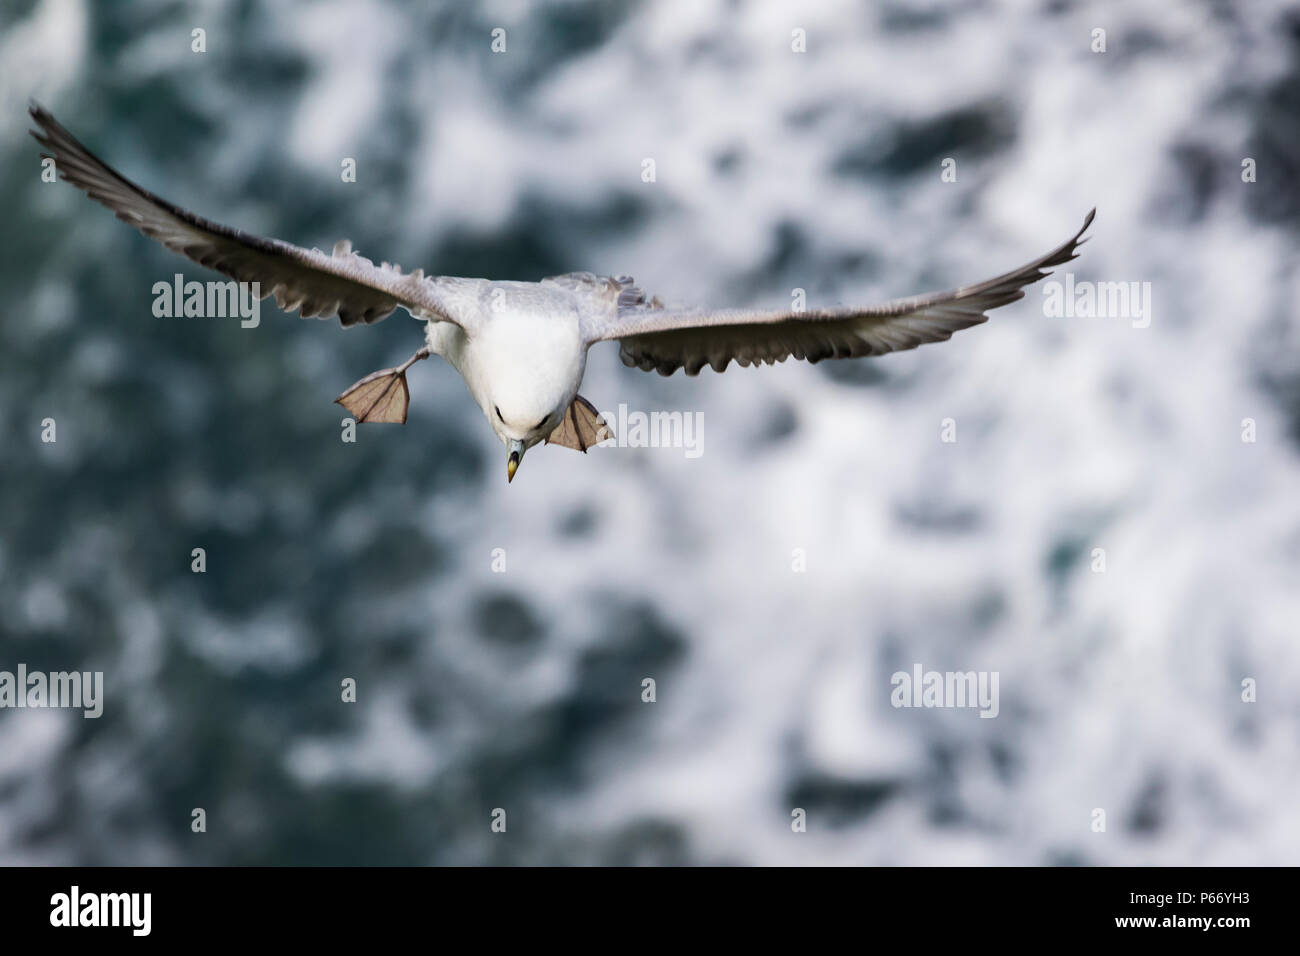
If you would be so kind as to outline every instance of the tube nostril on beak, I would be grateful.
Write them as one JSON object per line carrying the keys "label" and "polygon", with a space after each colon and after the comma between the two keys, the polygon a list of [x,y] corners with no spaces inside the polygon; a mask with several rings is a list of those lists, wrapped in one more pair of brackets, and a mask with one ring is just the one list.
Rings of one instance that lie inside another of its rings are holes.
{"label": "tube nostril on beak", "polygon": [[518,440],[510,440],[507,444],[508,451],[507,474],[508,483],[512,481],[526,449],[522,441]]}

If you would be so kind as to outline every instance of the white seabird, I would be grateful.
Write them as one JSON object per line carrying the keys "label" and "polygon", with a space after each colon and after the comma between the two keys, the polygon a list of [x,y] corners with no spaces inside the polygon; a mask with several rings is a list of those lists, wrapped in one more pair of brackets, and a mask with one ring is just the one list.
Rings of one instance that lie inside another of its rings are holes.
{"label": "white seabird", "polygon": [[873,305],[797,310],[669,308],[643,293],[630,278],[571,273],[532,283],[403,273],[398,266],[372,263],[341,240],[331,254],[245,233],[190,213],[130,182],[93,155],[43,108],[33,103],[29,111],[41,130],[31,133],[50,153],[61,176],[143,233],[196,262],[245,283],[259,283],[263,297],[273,294],[279,307],[305,317],[339,318],[344,327],[378,322],[400,306],[426,323],[426,345],[400,366],[375,372],[354,384],[337,399],[360,422],[405,422],[410,399],[405,372],[416,362],[437,353],[455,367],[507,450],[507,476],[511,481],[526,450],[544,440],[583,451],[611,434],[593,406],[578,393],[591,344],[618,339],[623,364],[668,375],[680,368],[695,376],[706,364],[721,373],[733,359],[741,366],[782,362],[789,357],[809,361],[879,355],[948,339],[954,332],[987,321],[986,311],[1023,298],[1023,287],[1044,277],[1050,268],[1072,260],[1096,211],[1089,211],[1079,232],[1056,249],[1016,270],[970,286]]}

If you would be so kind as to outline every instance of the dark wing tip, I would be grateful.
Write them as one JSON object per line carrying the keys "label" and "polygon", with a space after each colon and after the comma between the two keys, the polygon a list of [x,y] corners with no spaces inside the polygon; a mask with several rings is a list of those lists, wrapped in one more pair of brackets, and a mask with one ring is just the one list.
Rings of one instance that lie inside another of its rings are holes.
{"label": "dark wing tip", "polygon": [[60,154],[69,154],[79,152],[88,152],[82,144],[46,109],[33,99],[29,104],[28,113],[40,129],[29,129],[29,134],[43,147],[50,151],[45,157],[58,159]]}
{"label": "dark wing tip", "polygon": [[47,138],[55,133],[63,131],[62,126],[46,108],[33,99],[29,101],[28,111],[33,121],[41,127],[40,132],[33,130],[28,131],[40,141],[42,133]]}

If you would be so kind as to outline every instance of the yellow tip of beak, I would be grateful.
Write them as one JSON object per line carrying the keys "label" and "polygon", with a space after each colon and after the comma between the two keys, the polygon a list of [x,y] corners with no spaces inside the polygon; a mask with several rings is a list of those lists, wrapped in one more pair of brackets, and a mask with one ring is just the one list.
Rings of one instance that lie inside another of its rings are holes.
{"label": "yellow tip of beak", "polygon": [[507,469],[508,483],[512,482],[518,468],[519,462],[519,458],[512,454],[508,460]]}

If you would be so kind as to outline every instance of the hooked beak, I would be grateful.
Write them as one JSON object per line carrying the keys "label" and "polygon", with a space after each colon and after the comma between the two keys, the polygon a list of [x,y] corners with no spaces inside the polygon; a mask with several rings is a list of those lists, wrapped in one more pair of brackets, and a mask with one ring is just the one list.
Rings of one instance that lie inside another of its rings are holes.
{"label": "hooked beak", "polygon": [[508,452],[507,473],[508,483],[512,481],[518,468],[520,462],[526,449],[525,448],[522,441],[516,440],[510,440],[507,444]]}

